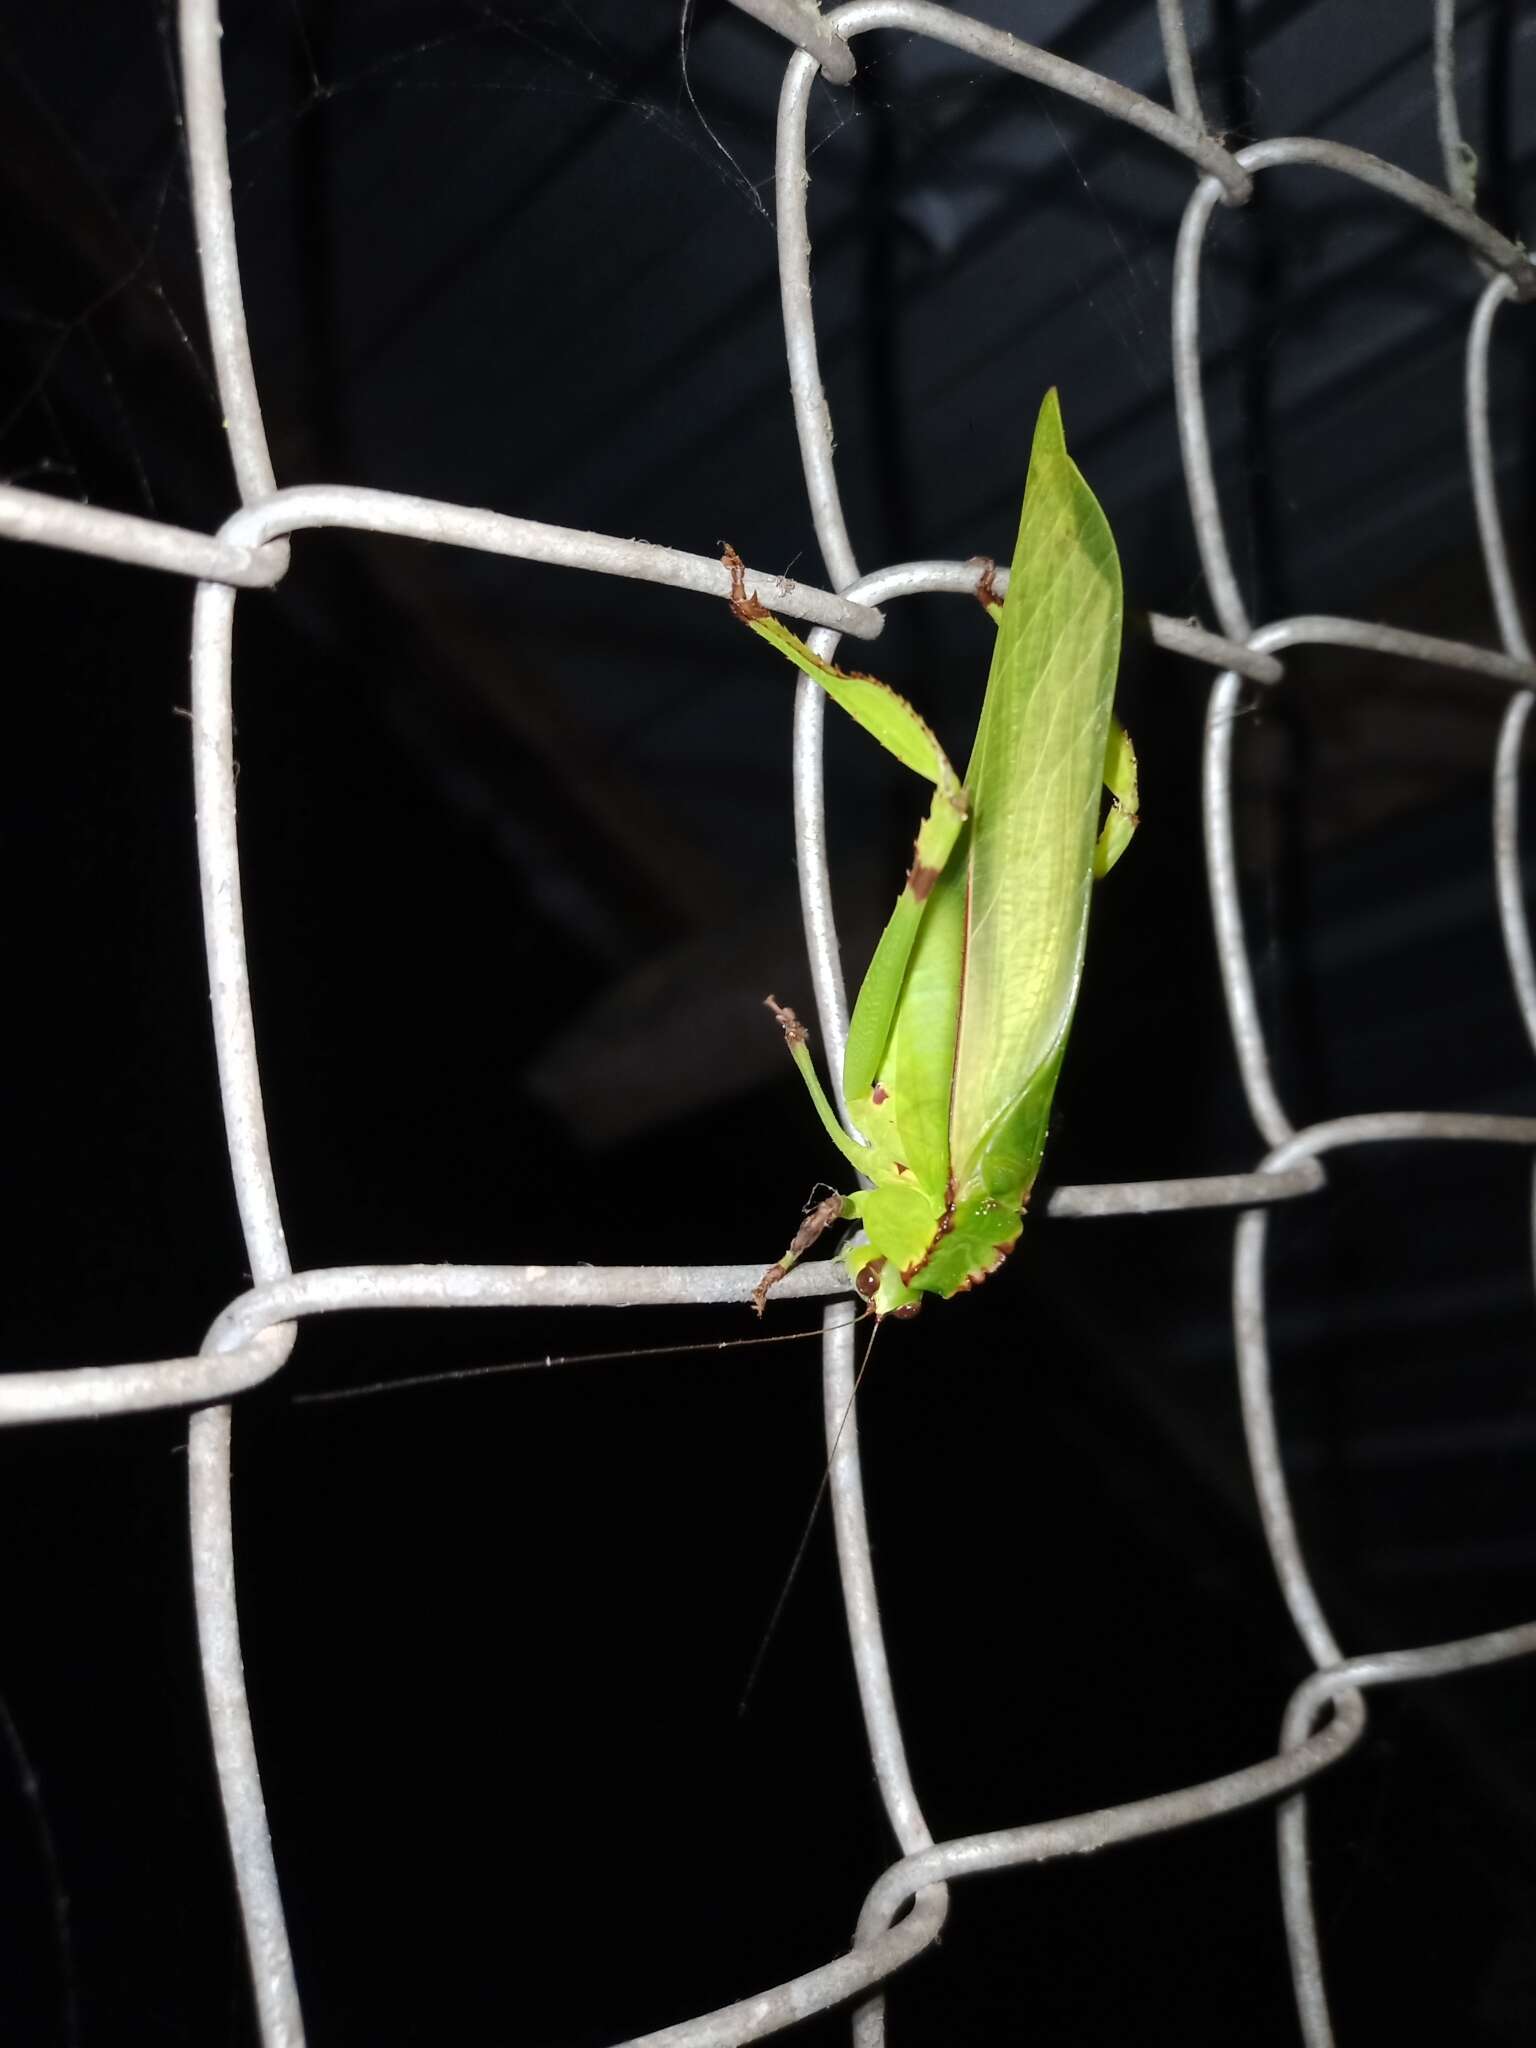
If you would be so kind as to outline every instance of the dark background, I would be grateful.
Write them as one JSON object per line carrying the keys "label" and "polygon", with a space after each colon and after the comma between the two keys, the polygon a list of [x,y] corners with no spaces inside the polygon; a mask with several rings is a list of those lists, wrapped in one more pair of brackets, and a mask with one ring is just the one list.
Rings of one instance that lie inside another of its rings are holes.
{"label": "dark background", "polygon": [[[343,1317],[305,1326],[285,1373],[238,1404],[235,1501],[246,1671],[312,2042],[611,2041],[751,1992],[840,1952],[890,1845],[869,1779],[823,1521],[745,1719],[736,1704],[822,1470],[815,1345],[630,1361],[317,1408],[292,1394],[471,1362],[746,1334],[744,1309],[666,1315]],[[300,537],[283,587],[239,604],[236,679],[245,900],[272,1149],[294,1261],[767,1261],[831,1159],[760,998],[810,1005],[794,909],[786,683],[714,604],[555,570],[334,533]],[[252,344],[279,481],[358,481],[820,574],[793,447],[768,207],[780,46],[719,0],[699,0],[682,65],[676,5],[291,4],[225,10],[233,179]],[[1258,1542],[1232,1392],[1228,1216],[1033,1225],[999,1281],[883,1336],[861,1406],[876,1555],[916,1782],[936,1836],[1065,1814],[1210,1777],[1266,1755],[1305,1666]],[[6,634],[7,1362],[22,1366],[184,1355],[247,1278],[219,1124],[201,953],[184,712],[190,588],[171,578],[19,547],[0,552]],[[931,46],[864,37],[855,89],[815,93],[811,197],[821,341],[851,528],[862,563],[1007,550],[1038,396],[1059,383],[1072,447],[1115,526],[1134,603],[1210,619],[1184,508],[1169,385],[1167,283],[1187,167],[1121,128]],[[184,1527],[184,1414],[17,1431],[0,1440],[0,2032],[22,2043],[249,2042],[253,2023],[199,1693]],[[1520,1619],[1536,1609],[1528,1165],[1513,1150],[1441,1146],[1333,1155],[1328,1193],[1276,1215],[1269,1272],[1281,1420],[1307,1554],[1348,1649],[1423,1643]],[[1296,1122],[1373,1108],[1536,1109],[1493,913],[1487,802],[1499,697],[1463,677],[1298,654],[1283,691],[1247,703],[1238,766],[1251,938],[1284,1098]],[[1460,441],[1461,349],[1480,278],[1461,247],[1361,188],[1293,169],[1213,228],[1203,298],[1213,429],[1238,566],[1256,618],[1330,609],[1493,643]],[[234,506],[193,265],[168,8],[0,6],[0,474],[31,487],[209,529]],[[1318,1899],[1340,2039],[1528,2040],[1536,2014],[1536,1762],[1531,1674],[1511,1668],[1377,1698],[1370,1738],[1313,1801]],[[977,1881],[893,1997],[893,2041],[1294,2041],[1268,1813],[1257,1812],[1092,1860]],[[1207,929],[1196,800],[1205,675],[1134,650],[1121,699],[1142,751],[1145,827],[1102,901],[1047,1173],[1060,1183],[1245,1169],[1262,1151],[1237,1093]],[[1426,5],[1230,0],[1190,10],[1211,121],[1234,139],[1307,131],[1359,144],[1438,181]],[[1532,218],[1536,14],[1509,2],[1461,7],[1460,98],[1489,217],[1513,233]],[[832,823],[854,977],[896,885],[921,801],[858,733],[831,731]],[[964,752],[987,641],[975,608],[932,598],[894,609],[877,657]],[[975,11],[1153,94],[1162,93],[1152,0],[992,0]],[[1508,309],[1496,334],[1496,441],[1519,570],[1532,521],[1530,313]]]}

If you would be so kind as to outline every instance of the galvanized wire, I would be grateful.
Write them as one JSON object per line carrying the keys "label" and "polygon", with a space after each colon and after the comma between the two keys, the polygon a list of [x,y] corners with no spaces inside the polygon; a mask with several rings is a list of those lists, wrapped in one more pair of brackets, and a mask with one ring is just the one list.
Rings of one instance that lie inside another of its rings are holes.
{"label": "galvanized wire", "polygon": [[[1512,695],[1495,762],[1495,863],[1502,928],[1517,1000],[1536,1047],[1536,973],[1521,891],[1517,843],[1519,755],[1536,669],[1515,599],[1498,508],[1488,418],[1488,352],[1495,313],[1536,293],[1530,259],[1460,202],[1341,142],[1284,137],[1231,153],[1205,130],[1180,0],[1157,0],[1172,108],[929,0],[855,0],[823,18],[811,0],[735,0],[794,44],[779,107],[776,187],[785,348],[810,510],[833,592],[754,575],[773,607],[811,622],[826,654],[841,633],[877,636],[885,603],[921,593],[975,591],[975,563],[902,563],[861,578],[838,491],[832,423],[818,365],[806,208],[806,112],[812,80],[850,81],[855,36],[878,27],[933,39],[1140,129],[1200,171],[1177,241],[1172,310],[1177,422],[1193,525],[1220,631],[1154,615],[1152,639],[1218,671],[1206,726],[1205,815],[1211,905],[1238,1068],[1264,1152],[1252,1171],[1056,1190],[1049,1213],[1063,1219],[1235,1207],[1233,1318],[1239,1393],[1257,1502],[1278,1583],[1315,1671],[1288,1707],[1276,1753],[1223,1776],[1122,1806],[934,1843],[908,1763],[882,1633],[862,1492],[849,1318],[828,1311],[824,1403],[840,1569],[869,1750],[899,1856],[869,1892],[849,1954],[737,2004],[642,2038],[692,2048],[755,2040],[838,2002],[856,1998],[855,2037],[870,2048],[883,2038],[882,1982],[937,1937],[953,1880],[1099,1849],[1284,1796],[1279,1818],[1282,1897],[1304,2038],[1315,2048],[1332,2039],[1306,1870],[1303,1786],[1362,1738],[1365,1688],[1491,1664],[1536,1650],[1536,1623],[1426,1649],[1346,1656],[1321,1610],[1290,1508],[1271,1388],[1264,1267],[1270,1208],[1327,1189],[1320,1156],[1343,1145],[1468,1142],[1536,1146],[1536,1119],[1401,1113],[1294,1129],[1274,1082],[1246,949],[1233,844],[1232,753],[1241,685],[1283,686],[1282,650],[1304,644],[1363,648],[1446,667]],[[721,564],[665,548],[402,495],[331,485],[276,489],[247,338],[230,196],[215,0],[180,0],[182,79],[204,297],[241,508],[212,536],[0,485],[0,536],[198,578],[192,636],[195,805],[209,976],[227,1145],[253,1283],[215,1319],[198,1357],[0,1376],[0,1424],[97,1417],[157,1406],[194,1405],[189,1458],[193,1573],[209,1718],[265,2048],[297,2048],[304,2035],[241,1669],[230,1496],[231,1396],[284,1368],[305,1316],[342,1312],[745,1300],[759,1267],[368,1266],[292,1273],[268,1147],[241,907],[232,734],[232,631],[237,589],[272,585],[287,569],[289,533],[325,525],[433,541],[594,573],[635,576],[718,599],[730,586]],[[1199,286],[1208,226],[1218,201],[1241,208],[1257,176],[1297,164],[1330,169],[1431,220],[1494,270],[1470,320],[1466,427],[1473,494],[1501,648],[1482,648],[1350,618],[1294,617],[1254,628],[1232,566],[1205,417],[1199,346]],[[795,837],[811,971],[831,1072],[839,1075],[848,1007],[825,847],[821,693],[802,684],[794,722]],[[841,1265],[801,1264],[782,1290],[801,1299],[847,1294]],[[1446,85],[1454,8],[1440,0],[1435,27],[1442,124],[1455,113]]]}
{"label": "galvanized wire", "polygon": [[1199,95],[1182,0],[1158,0],[1159,29],[1163,45],[1164,64],[1168,77],[1170,94],[1176,114],[1198,132],[1206,126]]}

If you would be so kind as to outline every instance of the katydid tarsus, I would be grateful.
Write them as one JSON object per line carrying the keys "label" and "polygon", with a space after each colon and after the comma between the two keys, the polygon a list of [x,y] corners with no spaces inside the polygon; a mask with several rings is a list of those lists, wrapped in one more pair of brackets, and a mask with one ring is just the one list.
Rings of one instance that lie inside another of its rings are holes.
{"label": "katydid tarsus", "polygon": [[1111,710],[1122,634],[1120,564],[1105,516],[1067,452],[1056,391],[1049,391],[1039,411],[1006,601],[998,604],[984,576],[979,593],[999,629],[968,773],[963,784],[919,713],[889,686],[822,661],[748,592],[733,554],[735,614],[819,685],[893,755],[935,786],[904,888],[874,954],[852,1013],[843,1070],[843,1096],[856,1137],[843,1128],[819,1081],[795,1013],[768,999],[828,1136],[869,1185],[819,1202],[753,1296],[760,1316],[769,1290],[834,1222],[859,1221],[863,1235],[843,1256],[856,1289],[878,1314],[913,1315],[926,1292],[948,1297],[986,1279],[1013,1249],[1042,1156],[1050,1110],[1081,979],[1092,885],[1121,856],[1137,825],[1136,755]]}

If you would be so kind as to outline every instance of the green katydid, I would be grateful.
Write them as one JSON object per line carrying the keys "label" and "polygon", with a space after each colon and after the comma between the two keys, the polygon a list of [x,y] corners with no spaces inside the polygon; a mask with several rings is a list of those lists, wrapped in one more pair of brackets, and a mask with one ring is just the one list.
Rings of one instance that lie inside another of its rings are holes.
{"label": "green katydid", "polygon": [[[857,1139],[844,1130],[820,1085],[795,1013],[768,999],[829,1137],[871,1186],[821,1201],[753,1295],[759,1315],[768,1291],[834,1221],[858,1219],[864,1235],[844,1256],[856,1289],[877,1314],[914,1315],[925,1292],[948,1297],[987,1278],[1013,1248],[1042,1155],[1048,1119],[1081,979],[1091,888],[1124,851],[1136,826],[1136,755],[1111,710],[1122,633],[1119,559],[1103,512],[1068,455],[1054,389],[1039,411],[1006,604],[999,604],[984,573],[978,593],[999,628],[968,775],[963,784],[917,711],[887,685],[824,663],[750,595],[733,554],[735,614],[816,682],[888,750],[936,787],[904,888],[867,971],[850,1021],[842,1089]],[[1102,789],[1111,800],[1101,831]]]}

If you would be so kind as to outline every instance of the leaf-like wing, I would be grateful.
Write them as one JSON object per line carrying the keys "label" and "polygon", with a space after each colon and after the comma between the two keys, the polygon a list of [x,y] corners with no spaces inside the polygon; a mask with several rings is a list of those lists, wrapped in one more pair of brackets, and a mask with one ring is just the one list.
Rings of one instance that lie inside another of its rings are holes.
{"label": "leaf-like wing", "polygon": [[[966,925],[950,1115],[950,1157],[960,1200],[980,1190],[1011,1194],[987,1168],[987,1152],[1002,1137],[1003,1177],[1032,1176],[1043,1134],[1039,1084],[1063,1047],[1081,976],[1109,724],[1120,646],[1122,598],[1118,558],[1105,517],[1066,451],[1055,390],[1043,402],[1034,439],[1023,512],[981,719],[966,784],[972,814],[965,841]],[[1032,1159],[1015,1164],[1007,1132],[1016,1111],[1039,1128]]]}

